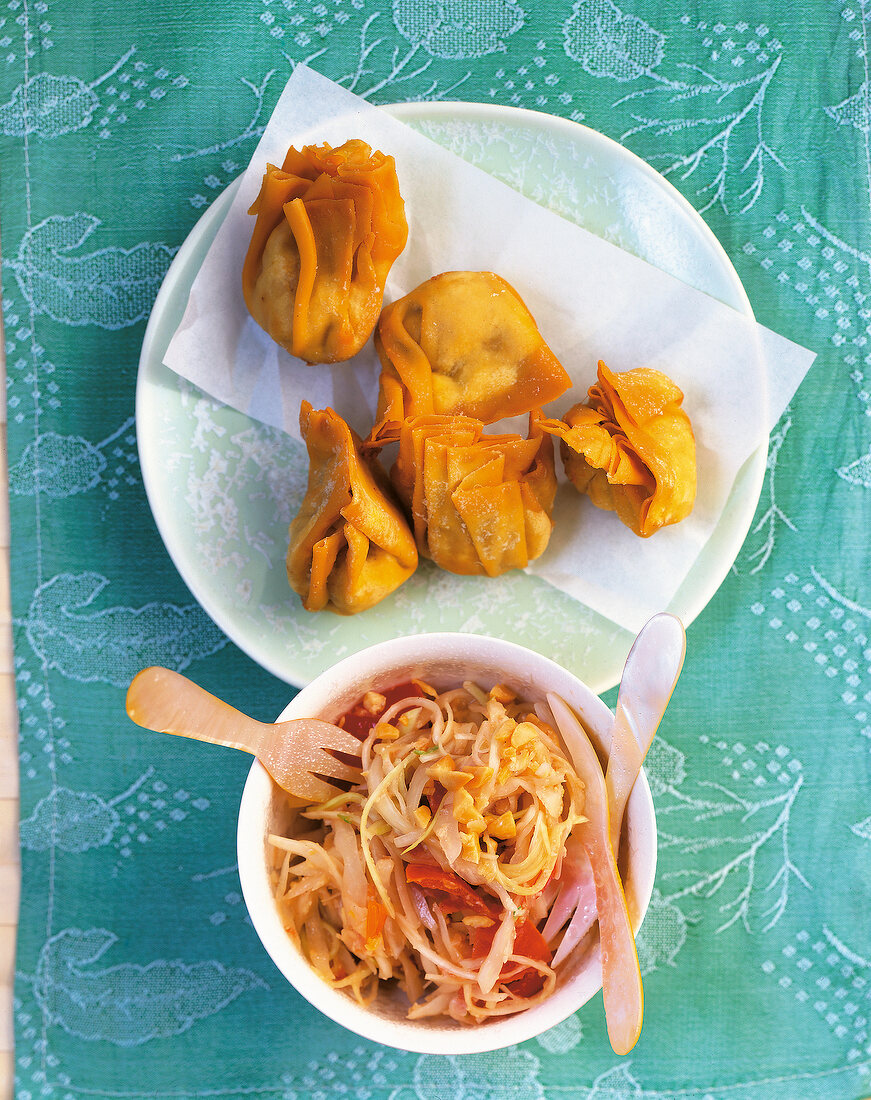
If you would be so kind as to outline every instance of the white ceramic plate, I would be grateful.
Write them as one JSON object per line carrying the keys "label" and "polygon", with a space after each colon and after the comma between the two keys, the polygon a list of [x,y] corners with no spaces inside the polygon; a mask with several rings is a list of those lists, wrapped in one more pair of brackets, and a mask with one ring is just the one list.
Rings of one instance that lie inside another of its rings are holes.
{"label": "white ceramic plate", "polygon": [[[369,611],[350,618],[304,612],[286,580],[287,527],[305,492],[308,462],[304,446],[207,396],[163,365],[163,354],[183,314],[191,284],[228,209],[236,186],[231,184],[200,219],[174,259],[154,305],[141,352],[136,411],[140,458],[146,490],[160,533],[179,572],[197,600],[229,637],[258,664],[293,685],[303,686],[336,660],[389,637],[433,631],[473,632],[507,638],[553,658],[601,693],[617,683],[634,636],[538,578],[517,571],[495,579],[453,576],[425,562],[395,594]],[[490,105],[424,102],[388,108],[393,115],[552,210],[752,317],[750,306],[733,266],[702,219],[674,188],[644,162],[608,138],[577,124],[536,112]],[[688,624],[700,613],[725,577],[749,530],[763,481],[768,446],[762,444],[742,468],[716,528],[668,609]]]}

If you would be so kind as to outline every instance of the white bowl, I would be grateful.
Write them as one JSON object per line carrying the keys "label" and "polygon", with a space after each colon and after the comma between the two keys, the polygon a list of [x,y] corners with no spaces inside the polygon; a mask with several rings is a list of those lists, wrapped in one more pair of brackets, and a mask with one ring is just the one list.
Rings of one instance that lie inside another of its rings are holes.
{"label": "white bowl", "polygon": [[[239,872],[243,894],[254,927],[275,965],[300,994],[333,1021],[370,1040],[408,1051],[439,1054],[479,1053],[503,1048],[535,1037],[573,1014],[602,988],[601,965],[598,943],[577,959],[570,958],[561,965],[554,993],[542,1003],[523,1012],[470,1027],[445,1018],[411,1021],[406,1018],[407,1001],[401,992],[382,991],[370,1007],[362,1007],[343,991],[335,990],[315,973],[284,930],[270,882],[267,835],[286,827],[288,812],[282,805],[282,795],[261,765],[254,761],[242,795],[237,834]],[[335,721],[368,690],[386,687],[418,677],[440,689],[473,679],[486,689],[503,681],[530,703],[543,699],[547,692],[556,692],[578,712],[600,752],[606,754],[611,738],[612,711],[578,678],[549,659],[511,642],[477,635],[442,633],[399,638],[378,644],[350,656],[319,675],[293,699],[279,718],[314,717]],[[624,824],[625,894],[636,931],[646,911],[653,888],[657,851],[655,813],[650,790],[643,771],[629,799]]]}

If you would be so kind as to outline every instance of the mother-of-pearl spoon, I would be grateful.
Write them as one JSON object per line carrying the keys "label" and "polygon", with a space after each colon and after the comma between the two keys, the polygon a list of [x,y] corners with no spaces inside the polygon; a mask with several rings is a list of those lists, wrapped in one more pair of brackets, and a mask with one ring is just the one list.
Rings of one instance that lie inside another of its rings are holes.
{"label": "mother-of-pearl spoon", "polygon": [[614,1049],[623,1054],[634,1045],[640,1030],[643,1007],[643,998],[632,929],[634,922],[620,883],[617,860],[625,806],[675,686],[685,657],[685,631],[679,619],[666,613],[654,616],[640,632],[628,656],[620,686],[607,768],[604,776],[594,749],[577,719],[558,697],[547,697],[551,710],[587,787],[587,824],[579,830],[572,858],[564,865],[565,883],[553,905],[543,933],[549,940],[572,915],[553,960],[556,966],[586,934],[595,920],[599,919],[603,967],[603,986],[609,1033]]}

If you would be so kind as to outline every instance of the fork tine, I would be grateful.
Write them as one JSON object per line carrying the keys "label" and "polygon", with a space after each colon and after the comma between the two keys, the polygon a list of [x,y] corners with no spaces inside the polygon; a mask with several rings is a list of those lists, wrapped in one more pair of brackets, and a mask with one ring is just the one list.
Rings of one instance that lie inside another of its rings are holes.
{"label": "fork tine", "polygon": [[311,758],[307,761],[310,772],[316,775],[331,779],[356,783],[360,781],[360,765],[355,767],[337,759],[326,750],[320,750],[311,754]]}
{"label": "fork tine", "polygon": [[290,781],[292,785],[285,788],[293,795],[302,799],[307,803],[313,805],[325,802],[341,793],[341,789],[314,775],[300,772],[293,775]]}
{"label": "fork tine", "polygon": [[326,801],[360,780],[360,763],[360,741],[329,723],[313,719],[295,719],[270,727],[264,727],[265,734],[256,754],[278,785],[293,795],[313,803]]}
{"label": "fork tine", "polygon": [[321,748],[343,752],[359,758],[361,751],[361,744],[360,740],[341,728],[330,723],[316,719],[293,719],[279,724],[282,733],[296,738],[304,735],[311,743],[315,743]]}

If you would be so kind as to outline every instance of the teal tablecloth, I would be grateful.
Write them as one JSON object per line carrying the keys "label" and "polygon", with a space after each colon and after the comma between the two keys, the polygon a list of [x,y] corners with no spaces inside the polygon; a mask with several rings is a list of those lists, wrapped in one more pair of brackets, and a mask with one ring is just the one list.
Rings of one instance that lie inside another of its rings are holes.
{"label": "teal tablecloth", "polygon": [[[393,0],[214,0],[200,3],[7,0],[0,15],[3,295],[8,391],[14,637],[20,719],[23,887],[15,995],[17,1097],[349,1097],[400,1100],[529,1100],[536,1097],[856,1100],[871,1093],[871,354],[869,0],[546,0]],[[434,97],[517,105],[576,119],[615,138],[660,169],[703,214],[736,265],[760,322],[819,352],[817,361],[775,430],[758,515],[728,579],[689,630],[686,668],[649,761],[661,832],[657,890],[639,944],[646,989],[646,1020],[639,1046],[622,1062],[609,1050],[599,1000],[539,1039],[494,1056],[426,1058],[359,1041],[312,1010],[281,980],[247,922],[235,866],[234,825],[246,760],[134,730],[123,713],[125,683],[146,663],[172,664],[263,719],[281,711],[289,690],[234,648],[186,592],[154,527],[138,467],[133,396],[145,320],[168,263],[202,211],[245,164],[293,63],[302,60],[376,103]]]}

